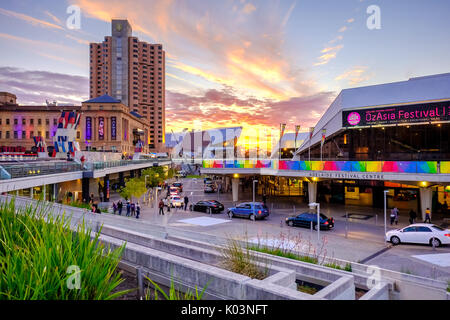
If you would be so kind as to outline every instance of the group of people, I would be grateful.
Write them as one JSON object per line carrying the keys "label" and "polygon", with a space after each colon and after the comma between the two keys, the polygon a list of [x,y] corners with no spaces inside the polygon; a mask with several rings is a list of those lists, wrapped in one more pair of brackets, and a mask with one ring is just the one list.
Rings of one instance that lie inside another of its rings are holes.
{"label": "group of people", "polygon": [[[164,197],[166,198],[161,199],[158,206],[159,208],[159,215],[164,215],[164,207],[168,208],[167,209],[167,212],[170,212],[171,204],[169,200],[169,196]],[[188,206],[189,200],[188,196],[186,195],[183,200],[184,206],[184,211],[186,211]]]}
{"label": "group of people", "polygon": [[[399,213],[399,211],[397,207],[395,207],[391,209],[390,219],[390,223],[392,226],[395,222],[395,224],[398,225]],[[411,209],[409,213],[409,220],[410,224],[412,224],[416,223],[417,213],[413,210]],[[431,211],[428,207],[425,212],[425,218],[424,223],[431,223]]]}
{"label": "group of people", "polygon": [[[137,220],[138,219],[139,219],[141,208],[138,200],[136,203],[128,201],[127,199],[126,205],[125,203],[126,211],[126,217],[135,216]],[[117,203],[113,202],[112,206],[114,214],[119,213],[117,214],[122,215],[122,213],[124,205],[121,199]]]}

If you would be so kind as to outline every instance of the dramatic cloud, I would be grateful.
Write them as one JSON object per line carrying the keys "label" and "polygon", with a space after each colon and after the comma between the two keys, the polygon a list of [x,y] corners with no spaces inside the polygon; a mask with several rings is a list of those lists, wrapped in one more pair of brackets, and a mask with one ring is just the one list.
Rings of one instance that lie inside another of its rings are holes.
{"label": "dramatic cloud", "polygon": [[292,129],[294,125],[299,124],[304,128],[315,125],[323,113],[328,107],[335,95],[331,92],[325,92],[303,97],[295,97],[288,100],[279,102],[266,99],[251,98],[243,99],[239,97],[229,87],[221,90],[210,89],[200,95],[191,95],[167,91],[167,126],[177,131],[187,126],[192,126],[194,119],[202,121],[203,127],[207,129],[222,126],[237,126],[266,128],[270,130],[278,128],[280,123],[287,123]]}
{"label": "dramatic cloud", "polygon": [[368,67],[360,66],[355,66],[350,70],[336,77],[335,80],[339,81],[342,80],[347,80],[348,84],[351,85],[356,85],[365,81],[369,80],[371,77],[367,72]]}
{"label": "dramatic cloud", "polygon": [[42,71],[33,71],[15,68],[5,67],[0,67],[0,88],[4,91],[10,92],[16,95],[20,105],[44,105],[46,100],[52,101],[55,100],[59,103],[64,104],[68,104],[81,105],[81,102],[88,99],[89,85],[89,79],[85,77]]}

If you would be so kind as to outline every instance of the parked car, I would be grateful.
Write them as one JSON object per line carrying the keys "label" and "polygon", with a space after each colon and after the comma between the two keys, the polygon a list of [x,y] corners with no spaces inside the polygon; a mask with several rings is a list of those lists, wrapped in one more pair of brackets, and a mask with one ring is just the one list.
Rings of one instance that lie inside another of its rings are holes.
{"label": "parked car", "polygon": [[171,185],[174,187],[176,187],[180,189],[180,192],[184,191],[183,190],[183,184],[180,182],[176,182]]}
{"label": "parked car", "polygon": [[436,248],[444,244],[450,244],[450,229],[444,229],[438,226],[431,224],[425,224],[421,223],[419,224],[413,224],[401,229],[391,230],[386,233],[386,241],[388,241],[395,245],[402,243],[425,244],[433,245],[433,241]]}
{"label": "parked car", "polygon": [[204,193],[215,193],[216,191],[216,189],[214,185],[212,184],[206,184],[204,188]]}
{"label": "parked car", "polygon": [[[289,226],[304,227],[310,228],[312,223],[314,231],[316,230],[317,224],[317,214],[315,213],[306,212],[295,216],[286,218],[285,221]],[[334,228],[334,218],[329,218],[323,214],[320,214],[320,230],[329,230]]]}
{"label": "parked car", "polygon": [[173,208],[178,207],[183,207],[184,205],[184,201],[180,196],[176,195],[171,195],[169,199],[169,203]]}
{"label": "parked car", "polygon": [[215,200],[203,200],[189,206],[190,211],[196,211],[209,213],[209,209],[211,209],[211,213],[219,213],[223,211],[224,209],[224,205],[219,202]]}
{"label": "parked car", "polygon": [[205,177],[204,180],[204,184],[211,183],[212,183],[212,179],[208,177]]}
{"label": "parked car", "polygon": [[235,217],[241,217],[248,218],[252,220],[263,219],[269,216],[269,211],[267,207],[264,203],[260,202],[247,202],[239,204],[235,207],[229,208],[227,212],[230,218]]}

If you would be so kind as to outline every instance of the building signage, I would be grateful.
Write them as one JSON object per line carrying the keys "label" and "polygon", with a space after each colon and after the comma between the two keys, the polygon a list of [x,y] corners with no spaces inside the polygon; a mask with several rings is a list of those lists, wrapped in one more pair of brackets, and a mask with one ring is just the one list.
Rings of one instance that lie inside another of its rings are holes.
{"label": "building signage", "polygon": [[98,134],[99,140],[104,140],[104,119],[103,117],[99,117],[99,121]]}
{"label": "building signage", "polygon": [[400,124],[437,121],[450,121],[450,102],[438,102],[440,103],[419,104],[415,105],[399,106],[353,110],[343,111],[343,127],[356,127],[378,125]]}
{"label": "building signage", "polygon": [[85,139],[88,141],[92,140],[92,118],[90,117],[86,117],[86,122],[85,135]]}
{"label": "building signage", "polygon": [[116,131],[117,133],[116,126],[116,117],[111,117],[111,138],[112,140],[116,140]]}
{"label": "building signage", "polygon": [[381,173],[370,173],[352,172],[348,173],[338,172],[311,172],[310,174],[309,172],[309,177],[325,178],[338,179],[347,179],[352,180],[350,179],[379,180],[383,180],[385,176]]}

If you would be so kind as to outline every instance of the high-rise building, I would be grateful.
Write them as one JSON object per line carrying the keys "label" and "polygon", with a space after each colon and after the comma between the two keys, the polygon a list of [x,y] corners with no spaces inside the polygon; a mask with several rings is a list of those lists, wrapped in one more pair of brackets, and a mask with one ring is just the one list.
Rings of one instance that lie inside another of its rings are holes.
{"label": "high-rise building", "polygon": [[138,113],[149,121],[150,133],[147,141],[151,151],[163,151],[165,147],[165,54],[161,44],[152,44],[138,40],[138,38],[132,36],[132,28],[127,20],[112,19],[112,36],[106,36],[102,43],[90,43],[90,98],[92,99],[106,94],[121,101],[125,105],[129,107],[131,111]]}

